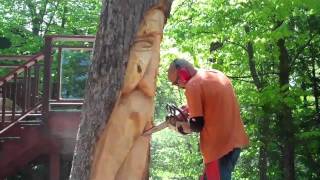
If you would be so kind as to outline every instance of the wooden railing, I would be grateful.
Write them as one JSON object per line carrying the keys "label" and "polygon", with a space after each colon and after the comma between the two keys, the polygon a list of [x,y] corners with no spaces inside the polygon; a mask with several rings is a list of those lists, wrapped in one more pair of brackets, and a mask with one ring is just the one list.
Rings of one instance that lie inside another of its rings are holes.
{"label": "wooden railing", "polygon": [[39,53],[28,60],[22,65],[13,70],[7,75],[0,79],[0,88],[1,92],[0,96],[1,100],[1,125],[0,134],[21,120],[27,115],[32,113],[35,114],[39,114],[39,108],[41,107],[43,90],[42,90],[41,84],[43,84],[43,78],[39,75],[44,74],[43,69],[43,64],[44,54]]}
{"label": "wooden railing", "polygon": [[[45,43],[43,51],[33,56],[1,56],[0,60],[8,60],[21,59],[26,61],[23,65],[15,66],[0,65],[1,67],[14,68],[9,74],[4,77],[0,78],[0,99],[2,100],[0,103],[0,134],[1,134],[16,124],[23,120],[26,116],[33,115],[41,115],[41,119],[45,121],[49,117],[50,106],[81,106],[83,100],[65,100],[60,97],[61,77],[61,53],[63,49],[79,50],[92,49],[95,36],[69,35],[50,35],[44,37]],[[57,60],[60,68],[58,70],[58,83],[58,89],[52,89],[52,83],[51,81],[53,56],[52,55],[54,50],[57,50],[58,56]],[[85,45],[62,45],[64,41],[75,42],[86,42]],[[52,97],[52,90],[57,91],[58,97]],[[56,44],[55,42],[60,42]]]}
{"label": "wooden railing", "polygon": [[[60,98],[61,76],[60,69],[58,69],[58,89],[57,89],[59,96],[55,98],[51,98],[52,83],[51,80],[53,56],[52,55],[54,49],[58,49],[58,64],[61,64],[61,50],[65,48],[77,50],[88,49],[92,49],[92,44],[88,46],[80,46],[60,45],[62,44],[55,45],[54,42],[61,41],[71,41],[94,42],[96,36],[61,35],[50,35],[45,37],[45,43],[44,50],[40,53],[30,57],[23,56],[23,59],[27,61],[23,64],[10,71],[10,73],[0,79],[0,99],[2,100],[0,103],[1,108],[0,109],[0,134],[1,134],[22,120],[27,116],[32,115],[41,115],[42,120],[45,120],[49,117],[50,105],[82,105],[82,100],[65,100]],[[14,59],[14,57],[3,56],[2,59]]]}

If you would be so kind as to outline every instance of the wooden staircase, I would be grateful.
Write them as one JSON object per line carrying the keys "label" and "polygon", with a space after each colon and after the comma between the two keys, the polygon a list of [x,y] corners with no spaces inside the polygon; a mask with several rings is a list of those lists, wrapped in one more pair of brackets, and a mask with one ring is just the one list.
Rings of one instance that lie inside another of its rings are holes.
{"label": "wooden staircase", "polygon": [[[58,63],[61,64],[61,52],[63,48],[79,50],[86,48],[92,48],[92,43],[96,38],[93,36],[61,36],[56,35],[52,36],[45,36],[45,46],[43,51],[31,57],[24,58],[25,62],[21,65],[9,67],[15,67],[8,74],[0,79],[0,176],[0,180],[12,175],[25,167],[31,162],[42,156],[47,156],[49,160],[50,171],[49,176],[49,180],[59,180],[59,173],[60,155],[67,154],[72,157],[76,133],[80,118],[80,112],[71,112],[69,106],[81,106],[83,100],[65,100],[60,97],[60,88],[53,90],[51,79],[52,69],[51,65],[54,60],[53,55],[54,50],[58,52]],[[91,43],[90,45],[73,47],[69,45],[65,46],[61,45],[61,41],[73,41]],[[60,112],[54,112],[54,106],[60,106]],[[0,61],[11,58],[0,56]],[[58,84],[61,84],[61,73],[59,73]],[[56,41],[60,41],[59,45],[54,45]],[[53,94],[58,95],[58,97],[52,97]],[[65,111],[61,111],[61,107],[63,107]],[[16,59],[20,59],[17,55]]]}
{"label": "wooden staircase", "polygon": [[[0,168],[1,170],[0,175],[0,179],[14,174],[18,170],[23,168],[31,161],[42,155],[52,156],[53,155],[59,154],[59,147],[57,142],[45,132],[44,133],[42,129],[43,125],[29,125],[19,124],[9,130],[4,134],[1,135],[0,140],[2,140],[1,144],[0,157]],[[9,140],[8,137],[15,137]]]}

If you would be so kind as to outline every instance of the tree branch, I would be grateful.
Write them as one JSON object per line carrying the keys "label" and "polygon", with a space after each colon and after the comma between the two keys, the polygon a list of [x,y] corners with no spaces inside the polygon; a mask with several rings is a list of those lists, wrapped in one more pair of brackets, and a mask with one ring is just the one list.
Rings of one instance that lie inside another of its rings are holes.
{"label": "tree branch", "polygon": [[[262,84],[261,80],[260,80],[258,75],[254,58],[254,50],[252,41],[248,41],[247,44],[246,51],[248,55],[248,62],[251,75],[254,83],[257,89],[260,90],[262,89]],[[245,32],[248,34],[250,31],[250,29],[248,25],[247,25],[243,28],[245,28]]]}
{"label": "tree branch", "polygon": [[240,47],[246,51],[247,51],[247,48],[244,46],[236,42],[231,41],[227,40],[223,40],[226,42],[230,44],[236,45],[236,46]]}
{"label": "tree branch", "polygon": [[315,36],[313,36],[311,35],[310,39],[303,45],[299,48],[298,49],[297,53],[296,53],[292,59],[291,58],[290,69],[291,69],[299,55],[301,54],[306,47],[310,45],[311,42]]}
{"label": "tree branch", "polygon": [[30,0],[27,0],[25,1],[31,15],[32,16],[31,18],[32,20],[34,16],[35,17],[37,14],[36,13],[36,9],[34,5]]}
{"label": "tree branch", "polygon": [[52,11],[52,16],[51,14],[48,24],[46,21],[46,27],[44,33],[45,34],[46,34],[48,30],[50,25],[51,25],[53,18],[55,15],[59,6],[60,2],[61,1],[58,1],[55,6],[53,13]]}
{"label": "tree branch", "polygon": [[231,76],[227,75],[228,78],[239,81],[248,82],[248,83],[252,83],[254,82],[250,80],[246,80],[251,78],[251,76]]}

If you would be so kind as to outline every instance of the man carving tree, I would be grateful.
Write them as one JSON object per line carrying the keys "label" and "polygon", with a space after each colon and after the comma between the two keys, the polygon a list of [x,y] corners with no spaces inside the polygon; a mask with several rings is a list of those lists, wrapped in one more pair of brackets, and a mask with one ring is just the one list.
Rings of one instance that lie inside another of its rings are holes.
{"label": "man carving tree", "polygon": [[[174,85],[184,90],[187,101],[189,116],[188,120],[189,128],[193,132],[200,133],[200,148],[205,166],[203,180],[231,180],[231,175],[240,153],[240,148],[248,146],[249,140],[245,131],[243,123],[240,116],[240,111],[236,96],[231,82],[226,75],[217,70],[196,70],[193,65],[184,59],[175,59],[170,65],[168,72],[168,80]],[[183,127],[177,127],[178,130],[184,132]]]}
{"label": "man carving tree", "polygon": [[110,0],[104,2],[101,17],[101,21],[96,38],[93,60],[88,79],[84,106],[81,120],[70,178],[74,180],[89,179],[99,180],[106,179],[143,179],[147,178],[150,139],[142,135],[143,131],[151,127],[154,107],[155,83],[158,68],[163,27],[170,11],[172,0]]}

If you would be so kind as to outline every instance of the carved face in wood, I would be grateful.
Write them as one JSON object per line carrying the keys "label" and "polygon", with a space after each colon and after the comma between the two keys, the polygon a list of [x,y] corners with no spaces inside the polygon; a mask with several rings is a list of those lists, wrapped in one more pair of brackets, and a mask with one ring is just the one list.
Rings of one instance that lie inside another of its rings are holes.
{"label": "carved face in wood", "polygon": [[152,124],[152,117],[154,113],[154,99],[156,83],[155,83],[160,57],[160,45],[165,17],[162,10],[154,8],[148,11],[141,23],[130,51],[127,68],[121,95],[116,104],[106,127],[96,145],[91,178],[92,180],[111,179],[120,180],[125,179],[136,180],[145,179],[148,166],[149,148],[150,137],[141,136],[144,130],[150,128]]}
{"label": "carved face in wood", "polygon": [[[127,69],[124,82],[123,91],[124,94],[129,92],[136,88],[139,82],[143,82],[143,78],[148,76],[148,66],[151,66],[151,61],[159,61],[159,57],[160,53],[159,51],[162,34],[164,23],[164,19],[165,19],[163,11],[159,9],[153,9],[148,11],[143,20],[140,26],[133,44],[131,48],[128,63]],[[146,87],[144,91],[154,91],[153,87]],[[159,64],[154,64],[157,68]],[[152,93],[145,92],[150,95],[152,95]],[[148,84],[153,83],[149,81]],[[150,69],[155,67],[149,67]],[[152,78],[148,79],[151,80]]]}

